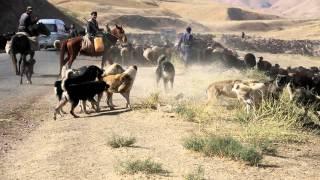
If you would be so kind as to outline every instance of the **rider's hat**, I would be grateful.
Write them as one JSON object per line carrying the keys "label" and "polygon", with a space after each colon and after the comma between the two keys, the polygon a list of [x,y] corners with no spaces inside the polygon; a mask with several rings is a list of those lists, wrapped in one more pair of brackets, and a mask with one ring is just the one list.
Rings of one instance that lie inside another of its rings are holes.
{"label": "rider's hat", "polygon": [[27,6],[26,10],[28,11],[32,11],[33,8],[31,6]]}
{"label": "rider's hat", "polygon": [[94,15],[97,16],[97,12],[95,11],[94,11],[90,13],[92,14],[90,15]]}

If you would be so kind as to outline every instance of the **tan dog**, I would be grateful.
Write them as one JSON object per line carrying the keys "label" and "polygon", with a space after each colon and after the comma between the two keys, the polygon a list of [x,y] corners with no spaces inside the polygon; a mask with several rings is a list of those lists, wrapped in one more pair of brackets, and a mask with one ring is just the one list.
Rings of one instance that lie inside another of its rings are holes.
{"label": "tan dog", "polygon": [[233,87],[236,82],[248,83],[253,82],[257,82],[254,80],[244,80],[246,81],[238,80],[223,80],[225,81],[221,81],[215,82],[209,85],[206,91],[207,97],[207,105],[215,99],[216,100],[222,100],[221,97],[233,98],[235,99],[237,98],[237,94],[233,91],[232,90]]}
{"label": "tan dog", "polygon": [[261,103],[263,99],[278,100],[283,90],[286,85],[286,81],[280,76],[277,77],[277,78],[271,81],[263,82],[254,81],[246,82],[241,82],[239,81],[234,83],[232,90],[234,92],[237,94],[237,98],[242,101],[246,104],[247,113],[249,113],[250,108],[255,106],[259,106]]}
{"label": "tan dog", "polygon": [[114,106],[112,101],[112,97],[113,93],[119,93],[126,99],[127,105],[126,103],[126,108],[131,108],[130,99],[130,92],[134,81],[136,76],[137,70],[137,66],[130,66],[127,70],[120,74],[110,75],[105,75],[103,78],[103,79],[110,87],[107,91],[107,103],[110,108],[110,109],[114,109]]}
{"label": "tan dog", "polygon": [[247,113],[249,113],[250,109],[251,108],[255,106],[259,106],[261,103],[263,99],[272,98],[272,100],[278,100],[285,86],[282,82],[277,79],[276,79],[272,81],[262,82],[248,82],[244,83],[242,82],[238,82],[234,83],[233,89],[231,90],[237,94],[237,98],[242,101],[246,104]]}
{"label": "tan dog", "polygon": [[230,98],[237,98],[237,97],[236,93],[232,91],[233,86],[235,82],[240,81],[238,80],[226,80],[224,81],[215,82],[211,84],[210,84],[206,91],[207,97],[207,104],[208,104],[214,100],[221,100],[221,98],[222,96]]}
{"label": "tan dog", "polygon": [[122,66],[116,63],[115,63],[110,66],[104,68],[104,72],[103,76],[112,75],[120,74],[124,72],[125,71]]}

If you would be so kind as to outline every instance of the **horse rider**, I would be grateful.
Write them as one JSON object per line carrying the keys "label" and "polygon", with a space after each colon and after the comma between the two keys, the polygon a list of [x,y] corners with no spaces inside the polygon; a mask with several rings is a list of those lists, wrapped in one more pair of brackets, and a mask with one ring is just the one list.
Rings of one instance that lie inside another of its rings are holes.
{"label": "horse rider", "polygon": [[18,32],[24,32],[28,34],[30,37],[31,35],[31,26],[37,23],[38,19],[37,17],[33,17],[32,14],[32,7],[30,6],[28,6],[26,10],[26,12],[24,12],[21,16],[19,20]]}
{"label": "horse rider", "polygon": [[83,38],[83,42],[82,44],[81,51],[93,52],[94,50],[93,44],[94,36],[95,38],[100,31],[101,33],[101,29],[99,29],[99,26],[97,20],[97,13],[98,12],[95,11],[91,12],[91,18],[87,21],[86,34]]}
{"label": "horse rider", "polygon": [[76,29],[74,24],[71,24],[70,27],[69,31],[69,35],[72,39],[73,38],[78,36],[78,33],[77,29]]}
{"label": "horse rider", "polygon": [[98,12],[94,11],[92,12],[91,13],[91,18],[92,19],[88,20],[87,27],[87,33],[91,39],[92,38],[95,37],[100,31],[99,26],[97,20],[97,13]]}
{"label": "horse rider", "polygon": [[183,60],[186,68],[190,63],[192,50],[193,40],[193,35],[191,33],[192,30],[191,27],[187,27],[186,30],[186,31],[180,38],[178,45],[178,50],[180,50],[183,56]]}

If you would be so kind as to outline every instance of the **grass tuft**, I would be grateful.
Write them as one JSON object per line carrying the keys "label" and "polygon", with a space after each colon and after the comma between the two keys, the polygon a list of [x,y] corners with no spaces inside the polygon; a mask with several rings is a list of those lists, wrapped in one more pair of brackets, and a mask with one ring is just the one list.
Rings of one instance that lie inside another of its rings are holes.
{"label": "grass tuft", "polygon": [[115,135],[113,135],[108,142],[108,145],[112,147],[113,148],[129,147],[133,145],[135,142],[136,144],[136,138],[134,137],[127,137]]}
{"label": "grass tuft", "polygon": [[158,107],[161,103],[160,93],[158,92],[154,93],[152,93],[146,98],[141,101],[140,108],[147,109],[154,109],[154,110],[158,108]]}
{"label": "grass tuft", "polygon": [[205,172],[203,168],[204,167],[199,166],[198,167],[195,171],[191,173],[186,175],[185,178],[185,180],[205,180]]}
{"label": "grass tuft", "polygon": [[211,113],[208,108],[196,103],[190,102],[182,102],[177,104],[175,109],[175,113],[182,118],[187,121],[199,123],[208,122],[211,118]]}
{"label": "grass tuft", "polygon": [[163,168],[162,165],[162,164],[155,162],[154,161],[150,159],[145,159],[147,160],[129,160],[121,162],[120,163],[118,169],[118,171],[122,174],[134,174],[138,173],[151,174],[166,174],[169,172]]}
{"label": "grass tuft", "polygon": [[247,147],[243,145],[238,141],[230,137],[221,137],[213,136],[205,137],[194,136],[187,138],[184,142],[183,146],[187,149],[202,153],[207,156],[213,156],[228,157],[234,160],[242,160],[247,162],[251,165],[257,165],[262,159],[262,155],[255,150],[255,149],[251,147]]}
{"label": "grass tuft", "polygon": [[[235,115],[235,119],[246,124],[245,127],[245,131],[242,136],[247,141],[253,144],[260,146],[263,150],[266,144],[275,143],[288,143],[292,142],[295,143],[304,142],[306,138],[304,133],[300,130],[302,127],[303,123],[301,120],[301,115],[303,112],[303,110],[290,101],[288,97],[285,93],[278,101],[266,100],[258,107],[254,110],[247,114],[245,110],[242,109],[237,111]],[[312,120],[312,117],[307,118]]]}

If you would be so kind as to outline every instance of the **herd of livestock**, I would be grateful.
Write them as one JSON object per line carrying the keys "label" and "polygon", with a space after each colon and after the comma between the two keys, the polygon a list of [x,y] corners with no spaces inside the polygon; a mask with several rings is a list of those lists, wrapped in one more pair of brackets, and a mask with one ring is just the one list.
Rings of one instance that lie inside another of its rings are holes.
{"label": "herd of livestock", "polygon": [[292,54],[297,54],[311,56],[320,56],[320,40],[284,40],[269,38],[258,37],[246,36],[243,38],[237,35],[222,35],[221,40],[223,42],[230,47],[239,49],[243,51],[247,51],[266,52],[277,54],[283,53]]}

